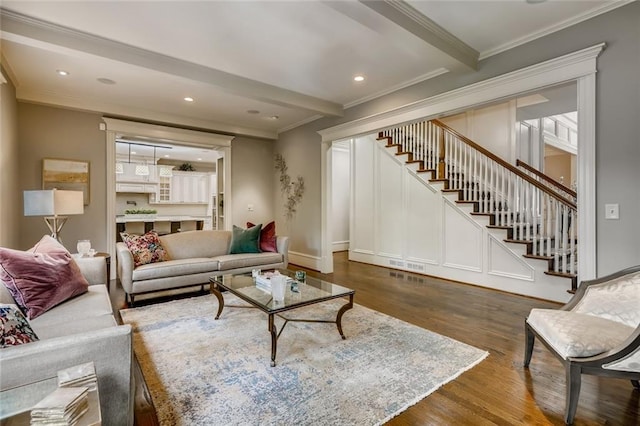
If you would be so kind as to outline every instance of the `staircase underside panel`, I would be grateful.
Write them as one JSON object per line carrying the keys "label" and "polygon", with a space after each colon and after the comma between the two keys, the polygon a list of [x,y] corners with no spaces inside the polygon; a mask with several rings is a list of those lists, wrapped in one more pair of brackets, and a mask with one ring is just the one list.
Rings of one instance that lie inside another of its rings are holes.
{"label": "staircase underside panel", "polygon": [[406,189],[407,194],[406,223],[407,234],[405,240],[405,256],[408,260],[435,264],[439,264],[441,249],[441,234],[439,224],[442,220],[439,209],[433,207],[442,204],[442,198],[439,192],[432,188],[412,172],[407,171],[405,175]]}
{"label": "staircase underside panel", "polygon": [[526,280],[534,281],[535,277],[535,269],[527,263],[523,257],[517,255],[506,246],[503,242],[492,235],[488,233],[487,244],[487,271],[489,274],[498,275]]}
{"label": "staircase underside panel", "polygon": [[461,210],[453,203],[449,200],[445,199],[443,205],[443,210],[442,214],[443,220],[444,239],[443,256],[444,266],[481,272],[482,271],[483,235],[483,227],[474,221],[471,217]]}

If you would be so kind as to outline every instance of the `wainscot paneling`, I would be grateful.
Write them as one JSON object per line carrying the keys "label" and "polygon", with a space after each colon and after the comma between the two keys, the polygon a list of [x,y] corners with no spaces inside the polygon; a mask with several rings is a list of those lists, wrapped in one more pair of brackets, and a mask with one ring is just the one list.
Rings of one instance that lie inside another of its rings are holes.
{"label": "wainscot paneling", "polygon": [[507,231],[487,228],[489,218],[482,216],[471,216],[473,205],[456,203],[457,193],[442,193],[443,183],[429,182],[429,174],[415,173],[415,165],[406,166],[406,156],[398,156],[370,135],[355,139],[352,152],[353,190],[349,260],[357,261],[465,282],[519,294],[563,302],[568,300],[566,279],[544,274],[547,264],[543,261],[524,258],[524,245],[505,242]]}
{"label": "wainscot paneling", "polygon": [[403,164],[398,160],[405,157],[392,157],[376,149],[377,165],[377,183],[378,189],[375,193],[379,195],[377,199],[376,220],[376,233],[378,237],[376,243],[378,253],[385,256],[395,258],[402,258],[402,240],[405,233],[403,219],[403,203],[404,195],[402,173],[403,175]]}

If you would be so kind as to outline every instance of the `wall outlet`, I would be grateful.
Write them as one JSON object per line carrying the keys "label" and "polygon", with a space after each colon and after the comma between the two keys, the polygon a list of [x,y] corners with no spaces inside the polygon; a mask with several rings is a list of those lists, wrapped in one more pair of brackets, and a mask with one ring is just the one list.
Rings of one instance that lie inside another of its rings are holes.
{"label": "wall outlet", "polygon": [[248,204],[247,209],[249,211],[254,211],[254,205],[252,204]]}
{"label": "wall outlet", "polygon": [[605,219],[611,219],[615,220],[619,219],[619,204],[605,204]]}

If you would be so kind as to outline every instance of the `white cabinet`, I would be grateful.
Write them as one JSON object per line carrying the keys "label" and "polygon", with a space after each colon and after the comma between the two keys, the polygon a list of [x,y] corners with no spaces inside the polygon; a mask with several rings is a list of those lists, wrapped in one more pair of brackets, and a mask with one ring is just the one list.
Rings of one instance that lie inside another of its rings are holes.
{"label": "white cabinet", "polygon": [[171,179],[170,202],[175,203],[197,203],[208,204],[210,193],[209,187],[210,173],[194,172],[188,172],[174,171]]}
{"label": "white cabinet", "polygon": [[155,164],[129,163],[118,162],[116,165],[116,182],[149,183],[156,183],[157,181],[158,175]]}
{"label": "white cabinet", "polygon": [[116,192],[127,193],[155,193],[157,190],[158,184],[132,183],[116,183]]}

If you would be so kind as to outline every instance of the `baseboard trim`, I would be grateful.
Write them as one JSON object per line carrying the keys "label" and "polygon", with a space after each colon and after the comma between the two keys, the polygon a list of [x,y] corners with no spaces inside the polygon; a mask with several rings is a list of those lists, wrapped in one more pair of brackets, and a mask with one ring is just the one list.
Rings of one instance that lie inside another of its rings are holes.
{"label": "baseboard trim", "polygon": [[289,251],[288,254],[289,264],[303,267],[309,269],[317,271],[321,271],[321,258],[316,256],[312,256],[307,254],[296,252]]}
{"label": "baseboard trim", "polygon": [[339,242],[334,242],[332,245],[332,251],[335,252],[344,251],[348,251],[349,249],[349,241],[337,241]]}

